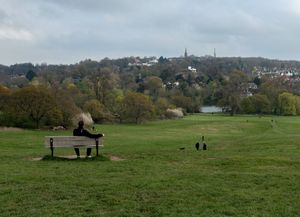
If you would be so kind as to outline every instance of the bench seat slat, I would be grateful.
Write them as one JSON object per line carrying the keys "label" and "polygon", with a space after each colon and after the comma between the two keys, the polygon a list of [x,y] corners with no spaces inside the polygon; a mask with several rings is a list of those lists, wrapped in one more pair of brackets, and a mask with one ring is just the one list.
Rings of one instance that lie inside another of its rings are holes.
{"label": "bench seat slat", "polygon": [[[71,147],[69,148],[76,147],[95,147],[96,145],[96,140],[95,138],[91,138],[80,136],[46,136],[45,139],[44,143],[46,148],[49,148],[50,146],[50,140],[52,137],[53,141],[53,147]],[[102,138],[98,138],[99,144],[99,146],[103,146],[102,142]]]}

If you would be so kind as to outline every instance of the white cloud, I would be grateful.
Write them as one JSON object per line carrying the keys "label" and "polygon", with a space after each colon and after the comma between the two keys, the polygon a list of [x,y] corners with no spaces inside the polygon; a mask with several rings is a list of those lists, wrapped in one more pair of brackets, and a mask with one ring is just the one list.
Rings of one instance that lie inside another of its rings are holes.
{"label": "white cloud", "polygon": [[0,28],[0,40],[12,40],[25,41],[29,41],[33,40],[33,36],[32,33],[26,30],[20,29],[22,30],[18,30],[11,28],[3,27],[5,28]]}
{"label": "white cloud", "polygon": [[287,10],[296,15],[300,16],[300,4],[299,0],[289,0],[288,2],[287,0],[286,6]]}

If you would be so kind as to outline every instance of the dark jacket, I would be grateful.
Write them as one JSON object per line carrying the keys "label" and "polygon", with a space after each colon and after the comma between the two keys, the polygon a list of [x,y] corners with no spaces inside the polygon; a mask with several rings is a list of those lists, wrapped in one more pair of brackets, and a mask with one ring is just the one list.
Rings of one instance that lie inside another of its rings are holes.
{"label": "dark jacket", "polygon": [[87,130],[81,128],[77,128],[73,130],[73,136],[83,136],[91,138],[98,138],[103,136],[103,134],[92,134],[87,131]]}

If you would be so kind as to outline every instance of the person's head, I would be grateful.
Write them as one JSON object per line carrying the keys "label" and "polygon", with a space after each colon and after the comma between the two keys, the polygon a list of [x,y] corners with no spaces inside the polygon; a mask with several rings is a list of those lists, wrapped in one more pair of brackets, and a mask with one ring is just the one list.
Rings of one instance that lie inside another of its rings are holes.
{"label": "person's head", "polygon": [[78,127],[81,128],[83,128],[84,124],[84,123],[81,119],[78,123]]}

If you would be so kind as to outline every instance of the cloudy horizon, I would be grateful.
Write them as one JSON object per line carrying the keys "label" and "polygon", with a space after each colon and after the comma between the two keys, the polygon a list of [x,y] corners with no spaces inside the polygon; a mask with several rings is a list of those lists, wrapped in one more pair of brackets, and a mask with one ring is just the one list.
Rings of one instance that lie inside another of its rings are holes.
{"label": "cloudy horizon", "polygon": [[239,1],[235,0],[213,0],[209,1],[199,0],[167,0],[163,1],[153,0],[143,2],[136,0],[88,0],[84,1],[76,0],[46,0],[42,1],[32,0],[23,1],[19,0],[0,0],[0,64],[8,65],[26,62],[56,64],[71,64],[86,59],[100,60],[105,57],[114,58],[119,58],[127,56],[160,56],[173,57],[182,55],[186,47],[189,53],[199,56],[212,55],[215,47],[219,56],[263,57],[272,59],[293,60],[300,60],[300,54],[297,49],[300,44],[300,30],[299,26],[300,14],[300,3],[296,0],[266,0],[262,1],[254,0]]}

